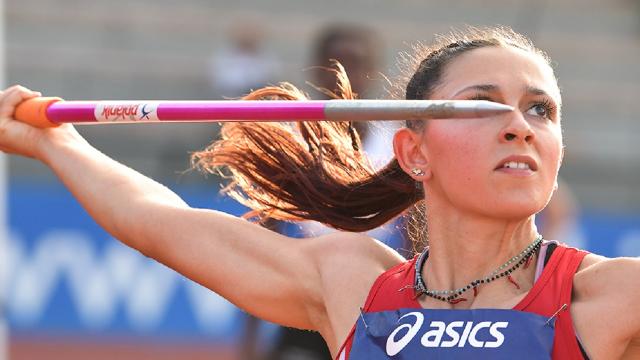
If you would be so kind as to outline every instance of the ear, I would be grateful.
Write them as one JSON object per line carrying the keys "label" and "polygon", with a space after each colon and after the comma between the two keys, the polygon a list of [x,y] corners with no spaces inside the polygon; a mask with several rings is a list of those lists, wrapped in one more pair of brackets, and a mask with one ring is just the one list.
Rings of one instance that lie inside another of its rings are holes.
{"label": "ear", "polygon": [[[430,170],[430,166],[426,152],[421,145],[422,143],[420,134],[417,133],[407,128],[402,128],[395,133],[393,141],[394,151],[397,160],[401,168],[415,180],[420,182],[430,179],[432,174]],[[418,175],[413,171],[415,169],[422,170],[422,173]]]}

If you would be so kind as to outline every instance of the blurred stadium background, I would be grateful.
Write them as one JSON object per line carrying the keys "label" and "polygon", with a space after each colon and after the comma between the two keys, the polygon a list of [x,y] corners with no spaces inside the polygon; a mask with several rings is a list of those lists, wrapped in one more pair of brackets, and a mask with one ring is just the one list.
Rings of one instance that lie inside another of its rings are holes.
{"label": "blurred stadium background", "polygon": [[[236,95],[223,81],[234,81],[231,39],[254,37],[263,51],[258,64],[265,70],[255,76],[262,82],[290,81],[304,87],[314,38],[321,29],[333,23],[354,23],[374,29],[384,50],[382,72],[394,75],[394,58],[416,40],[431,41],[434,34],[448,31],[452,26],[505,24],[528,35],[554,59],[564,98],[563,117],[567,150],[561,175],[580,205],[579,219],[566,236],[587,249],[609,256],[640,256],[640,122],[637,115],[640,90],[640,4],[633,0],[450,1],[400,0],[299,1],[111,0],[4,0],[5,63],[7,84],[19,83],[47,94],[68,99],[214,99]],[[7,212],[8,227],[0,256],[0,314],[7,322],[11,333],[1,354],[12,359],[148,358],[233,359],[243,357],[239,348],[246,321],[244,314],[222,299],[121,245],[99,229],[45,167],[31,160],[8,157]],[[175,189],[195,206],[219,208],[239,214],[243,209],[218,197],[219,179],[189,172],[188,153],[203,147],[217,135],[217,125],[166,125],[83,127],[79,130],[102,151]],[[269,327],[262,337],[263,347],[269,347]]]}

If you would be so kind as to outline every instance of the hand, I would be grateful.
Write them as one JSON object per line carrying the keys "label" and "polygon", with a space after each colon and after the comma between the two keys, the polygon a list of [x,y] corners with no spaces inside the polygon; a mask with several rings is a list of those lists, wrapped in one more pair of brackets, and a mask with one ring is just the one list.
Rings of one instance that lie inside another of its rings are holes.
{"label": "hand", "polygon": [[17,105],[26,100],[36,97],[41,96],[41,93],[33,91],[19,85],[15,85],[3,91],[0,91],[0,151],[7,153],[16,154],[33,158],[40,158],[41,149],[45,139],[64,134],[77,134],[72,126],[68,125],[57,128],[43,129],[36,128],[18,121],[14,120],[14,113]]}

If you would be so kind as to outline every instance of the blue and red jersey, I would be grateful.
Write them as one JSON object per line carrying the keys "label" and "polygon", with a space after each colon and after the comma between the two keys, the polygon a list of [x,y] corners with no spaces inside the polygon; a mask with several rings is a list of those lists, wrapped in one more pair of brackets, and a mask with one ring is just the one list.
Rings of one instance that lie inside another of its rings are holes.
{"label": "blue and red jersey", "polygon": [[[553,252],[546,263],[542,262],[545,257],[541,251],[537,279],[527,295],[512,309],[436,310],[423,309],[416,299],[413,291],[398,291],[414,285],[417,257],[390,269],[378,277],[371,289],[362,310],[363,314],[353,328],[338,354],[337,360],[368,358],[413,358],[417,356],[433,358],[478,358],[561,359],[565,360],[584,359],[584,354],[578,342],[570,313],[573,278],[586,252],[552,242],[546,242],[542,249],[552,248]],[[524,349],[536,349],[525,353]]]}

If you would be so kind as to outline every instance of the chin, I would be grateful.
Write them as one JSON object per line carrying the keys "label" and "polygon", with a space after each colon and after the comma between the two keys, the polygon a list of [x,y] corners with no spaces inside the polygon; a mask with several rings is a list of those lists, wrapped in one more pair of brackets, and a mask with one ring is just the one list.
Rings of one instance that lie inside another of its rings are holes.
{"label": "chin", "polygon": [[490,206],[485,205],[483,211],[491,217],[509,220],[518,220],[525,219],[541,211],[544,207],[544,201],[533,201],[529,199],[519,201],[515,200],[505,201],[498,201]]}
{"label": "chin", "polygon": [[501,219],[510,220],[514,221],[521,220],[528,218],[537,213],[539,211],[536,209],[527,209],[517,208],[519,209],[514,209],[502,211],[495,211],[496,216],[494,217]]}

